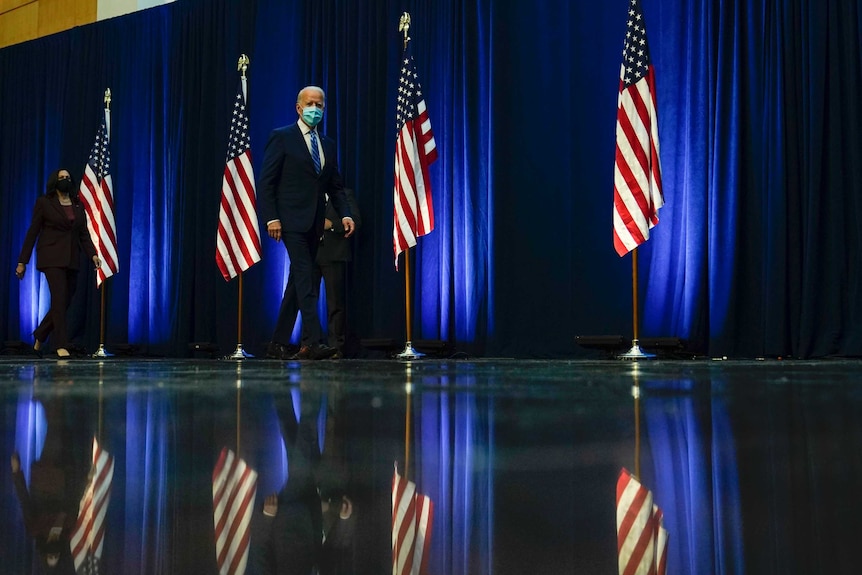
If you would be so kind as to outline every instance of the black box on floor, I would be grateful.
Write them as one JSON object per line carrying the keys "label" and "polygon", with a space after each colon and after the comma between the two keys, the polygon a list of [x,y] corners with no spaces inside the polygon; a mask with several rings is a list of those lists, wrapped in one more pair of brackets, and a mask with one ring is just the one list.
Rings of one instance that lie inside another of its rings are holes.
{"label": "black box on floor", "polygon": [[188,344],[188,348],[192,353],[192,357],[199,357],[214,358],[218,356],[219,350],[218,346],[210,342],[192,342]]}

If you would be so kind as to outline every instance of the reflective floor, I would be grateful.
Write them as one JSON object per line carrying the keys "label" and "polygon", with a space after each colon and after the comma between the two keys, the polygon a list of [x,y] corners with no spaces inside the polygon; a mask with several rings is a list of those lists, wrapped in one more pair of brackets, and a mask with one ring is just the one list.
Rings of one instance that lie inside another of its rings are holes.
{"label": "reflective floor", "polygon": [[415,485],[418,507],[432,513],[398,521],[397,551],[409,543],[409,527],[429,525],[408,561],[426,562],[429,574],[618,573],[617,483],[623,468],[636,475],[663,513],[668,573],[860,573],[857,549],[862,533],[862,362],[853,360],[811,361],[540,361],[484,360],[400,362],[389,359],[309,362],[190,360],[81,359],[62,361],[24,357],[0,358],[3,440],[1,573],[41,573],[47,560],[59,562],[53,572],[69,573],[95,566],[103,573],[172,574],[234,572],[259,573],[393,573],[393,469]]}

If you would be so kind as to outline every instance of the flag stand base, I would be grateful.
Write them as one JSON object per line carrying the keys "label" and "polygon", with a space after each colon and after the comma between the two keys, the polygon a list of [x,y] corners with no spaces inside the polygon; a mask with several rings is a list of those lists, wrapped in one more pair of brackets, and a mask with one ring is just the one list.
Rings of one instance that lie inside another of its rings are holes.
{"label": "flag stand base", "polygon": [[419,352],[414,349],[411,341],[407,341],[404,350],[395,356],[398,359],[405,359],[410,360],[415,359],[419,359],[425,356],[425,354]]}
{"label": "flag stand base", "polygon": [[223,359],[230,360],[240,360],[252,358],[255,356],[249,354],[244,351],[241,343],[238,343],[236,348],[234,352]]}
{"label": "flag stand base", "polygon": [[112,357],[115,355],[110,353],[105,350],[104,344],[100,344],[98,350],[91,356],[94,358],[105,358]]}
{"label": "flag stand base", "polygon": [[639,345],[639,340],[635,339],[632,342],[632,347],[626,352],[617,356],[618,359],[631,360],[655,359],[657,355],[644,352]]}

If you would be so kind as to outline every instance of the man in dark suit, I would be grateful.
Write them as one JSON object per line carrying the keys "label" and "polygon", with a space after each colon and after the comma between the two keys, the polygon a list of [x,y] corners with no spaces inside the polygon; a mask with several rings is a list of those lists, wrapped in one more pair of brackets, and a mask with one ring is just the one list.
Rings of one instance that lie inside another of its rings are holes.
{"label": "man in dark suit", "polygon": [[273,130],[266,146],[261,176],[259,180],[259,209],[261,219],[266,223],[268,235],[276,241],[284,241],[290,260],[290,273],[268,355],[286,353],[294,320],[290,312],[290,292],[295,289],[298,305],[309,334],[309,345],[303,346],[294,359],[324,359],[332,356],[337,350],[320,343],[321,333],[317,310],[314,267],[320,237],[324,230],[325,208],[327,195],[339,216],[347,238],[352,235],[355,225],[344,194],[342,180],[337,164],[335,143],[316,131],[325,107],[325,95],[321,87],[309,86],[299,91],[295,108],[299,117],[297,123]]}
{"label": "man in dark suit", "polygon": [[[320,278],[323,277],[326,293],[328,337],[328,343],[337,350],[334,358],[344,357],[347,325],[346,300],[346,278],[347,262],[352,261],[352,249],[344,228],[340,223],[331,202],[328,202],[324,227],[325,231],[318,251],[315,270],[315,285],[319,287]],[[345,188],[345,195],[357,230],[361,225],[360,213],[352,190]]]}
{"label": "man in dark suit", "polygon": [[[345,236],[346,232],[331,202],[327,202],[326,215],[324,222],[324,233],[320,241],[315,264],[313,286],[318,297],[321,278],[323,279],[326,291],[328,338],[328,345],[336,349],[331,358],[336,359],[344,358],[346,337],[346,274],[347,262],[352,260],[352,252],[349,239]],[[284,325],[293,327],[298,310],[295,284],[289,283],[282,302],[280,318]],[[355,198],[351,189],[345,187],[344,192],[357,230],[361,225],[361,220]],[[271,359],[281,358],[284,353],[278,346],[271,344],[267,350],[267,357]],[[308,327],[303,322],[301,346],[309,346],[311,342]]]}
{"label": "man in dark suit", "polygon": [[[359,515],[349,494],[350,476],[347,455],[344,419],[347,413],[342,394],[336,385],[325,389],[300,386],[300,394],[280,393],[274,398],[288,459],[288,479],[280,491],[266,496],[262,505],[256,505],[252,520],[247,573],[251,575],[308,575],[314,572],[323,575],[353,575],[367,572],[367,543],[361,534],[371,530],[357,525]],[[319,426],[321,414],[325,416],[324,444],[321,451]]]}
{"label": "man in dark suit", "polygon": [[286,483],[277,494],[267,495],[262,508],[258,507],[252,520],[249,564],[250,572],[255,575],[309,575],[318,562],[322,547],[323,521],[322,507],[316,477],[321,458],[318,436],[318,420],[322,398],[321,392],[315,388],[302,391],[298,407],[292,393],[281,393],[274,397],[288,459],[288,474]]}

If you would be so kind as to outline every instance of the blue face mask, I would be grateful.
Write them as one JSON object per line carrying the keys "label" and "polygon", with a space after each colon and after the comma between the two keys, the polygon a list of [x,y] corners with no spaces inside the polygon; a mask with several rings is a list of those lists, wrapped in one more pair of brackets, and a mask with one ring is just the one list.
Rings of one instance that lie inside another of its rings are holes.
{"label": "blue face mask", "polygon": [[323,115],[323,111],[315,106],[309,106],[302,109],[302,118],[305,123],[311,127],[315,127],[322,119]]}

